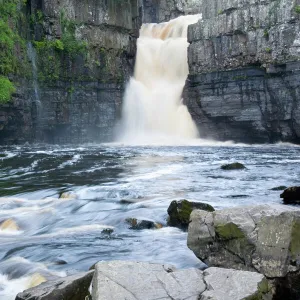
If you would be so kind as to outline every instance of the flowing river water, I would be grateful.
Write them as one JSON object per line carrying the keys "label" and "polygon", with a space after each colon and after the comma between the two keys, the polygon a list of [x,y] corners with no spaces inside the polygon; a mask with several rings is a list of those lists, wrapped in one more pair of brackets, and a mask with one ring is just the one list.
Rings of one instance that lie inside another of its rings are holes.
{"label": "flowing river water", "polygon": [[[106,145],[64,146],[17,146],[0,148],[0,225],[0,300],[14,299],[16,293],[43,280],[64,276],[83,270],[88,270],[91,265],[100,260],[134,260],[170,263],[183,268],[195,266],[200,267],[201,263],[186,246],[186,233],[176,228],[166,227],[167,209],[171,201],[184,198],[211,204],[217,209],[240,205],[268,203],[282,203],[279,197],[280,191],[270,190],[279,185],[291,186],[299,184],[300,166],[300,148],[292,145],[265,145],[257,146],[210,144],[187,146],[139,146],[134,147],[111,144]],[[132,230],[124,220],[129,217],[150,220],[162,223],[165,227],[155,230]],[[222,164],[237,161],[244,163],[248,169],[236,171],[224,171],[219,168]],[[71,197],[59,199],[62,192],[70,192]],[[102,232],[104,228],[113,228],[113,233]],[[2,226],[5,220],[8,226]]]}

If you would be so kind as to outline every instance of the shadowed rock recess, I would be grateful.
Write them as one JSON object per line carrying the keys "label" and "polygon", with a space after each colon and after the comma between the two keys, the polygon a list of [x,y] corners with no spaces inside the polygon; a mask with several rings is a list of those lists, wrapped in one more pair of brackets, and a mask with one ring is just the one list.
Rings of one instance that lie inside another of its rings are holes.
{"label": "shadowed rock recess", "polygon": [[185,101],[192,115],[198,126],[201,136],[223,140],[231,140],[243,142],[274,142],[279,140],[300,143],[300,33],[300,12],[298,0],[277,0],[255,1],[217,0],[213,1],[199,0],[197,4],[201,7],[202,19],[198,23],[189,27],[188,39],[191,44],[188,53],[190,74],[185,89]]}

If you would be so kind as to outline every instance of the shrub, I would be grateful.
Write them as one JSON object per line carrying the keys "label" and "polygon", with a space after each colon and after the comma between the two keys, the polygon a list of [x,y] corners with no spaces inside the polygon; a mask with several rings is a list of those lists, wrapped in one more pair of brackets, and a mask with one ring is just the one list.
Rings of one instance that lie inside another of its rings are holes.
{"label": "shrub", "polygon": [[7,77],[1,76],[0,77],[0,104],[3,104],[9,102],[11,99],[12,95],[15,91],[16,90],[13,84]]}

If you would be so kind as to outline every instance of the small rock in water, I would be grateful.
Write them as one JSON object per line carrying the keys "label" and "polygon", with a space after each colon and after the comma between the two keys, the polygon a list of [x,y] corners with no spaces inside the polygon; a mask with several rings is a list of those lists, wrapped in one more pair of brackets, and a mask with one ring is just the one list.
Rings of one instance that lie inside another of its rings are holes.
{"label": "small rock in water", "polygon": [[247,168],[242,164],[238,162],[234,162],[236,163],[226,164],[221,166],[221,169],[224,170],[239,170]]}
{"label": "small rock in water", "polygon": [[102,234],[110,235],[111,234],[114,232],[114,229],[110,228],[105,228],[107,229],[102,230]]}
{"label": "small rock in water", "polygon": [[76,194],[75,194],[71,192],[64,192],[62,193],[61,193],[59,198],[62,199],[75,199],[77,198]]}
{"label": "small rock in water", "polygon": [[149,229],[159,229],[163,227],[163,225],[158,223],[152,222],[154,221],[144,220],[139,220],[135,218],[127,218],[125,221],[130,225],[130,229],[138,230]]}
{"label": "small rock in water", "polygon": [[197,202],[191,202],[187,200],[182,200],[178,201],[172,201],[168,209],[169,218],[168,219],[168,224],[169,226],[178,227],[183,229],[187,229],[189,222],[191,212],[195,209],[205,210],[210,212],[214,211],[214,208],[210,205],[205,203]]}
{"label": "small rock in water", "polygon": [[295,187],[290,187],[284,190],[282,194],[281,193],[280,198],[283,198],[283,202],[286,204],[300,204],[300,186],[293,186]]}
{"label": "small rock in water", "polygon": [[17,231],[20,229],[16,222],[12,219],[8,219],[4,221],[0,224],[0,230]]}
{"label": "small rock in water", "polygon": [[272,191],[278,191],[287,189],[287,187],[285,186],[279,186],[277,187],[271,188]]}

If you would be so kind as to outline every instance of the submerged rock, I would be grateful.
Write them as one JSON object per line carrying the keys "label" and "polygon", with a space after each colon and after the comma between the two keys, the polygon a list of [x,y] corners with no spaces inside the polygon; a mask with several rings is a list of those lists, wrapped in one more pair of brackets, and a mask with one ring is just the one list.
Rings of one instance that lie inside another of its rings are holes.
{"label": "submerged rock", "polygon": [[178,201],[172,201],[169,206],[168,211],[169,216],[168,220],[168,224],[169,226],[178,227],[186,230],[189,224],[190,216],[191,212],[195,209],[198,209],[212,212],[215,209],[210,205],[205,203],[197,202],[193,202],[186,200],[182,200]]}
{"label": "submerged rock", "polygon": [[247,168],[242,164],[237,162],[234,163],[228,164],[226,164],[221,166],[221,169],[224,170],[239,170]]}
{"label": "submerged rock", "polygon": [[282,199],[283,197],[283,202],[286,204],[300,204],[300,187],[298,186],[293,186],[295,187],[290,187],[284,190],[284,191],[280,196]]}
{"label": "submerged rock", "polygon": [[69,200],[78,198],[77,197],[77,195],[71,192],[64,192],[62,193],[61,193],[59,198],[62,199]]}
{"label": "submerged rock", "polygon": [[147,220],[139,220],[135,218],[127,218],[125,221],[130,225],[130,229],[138,230],[149,229],[159,229],[163,227],[163,225],[162,224]]}
{"label": "submerged rock", "polygon": [[21,230],[20,229],[17,223],[12,219],[8,219],[4,221],[0,224],[0,230],[15,231]]}
{"label": "submerged rock", "polygon": [[89,299],[90,294],[89,289],[92,279],[94,272],[95,271],[91,271],[87,273],[81,273],[76,275],[70,276],[53,281],[49,281],[41,284],[33,288],[27,290],[17,295],[16,300],[56,300],[60,299],[71,300],[78,300]]}
{"label": "submerged rock", "polygon": [[[276,205],[263,205],[259,206],[240,207],[222,210],[211,213],[199,210],[192,211],[191,220],[188,233],[188,246],[195,254],[199,258],[208,265],[221,267],[260,272],[268,278],[273,280],[274,284],[279,287],[283,279],[289,281],[289,278],[300,272],[300,210],[295,208]],[[300,299],[300,288],[294,285],[285,296],[289,299]],[[297,279],[300,280],[300,275],[297,275]]]}
{"label": "submerged rock", "polygon": [[271,188],[272,191],[278,191],[287,189],[287,187],[285,186],[279,186],[277,187]]}
{"label": "submerged rock", "polygon": [[141,262],[112,261],[110,262],[101,262],[95,265],[95,273],[92,284],[92,296],[93,300],[136,300],[174,299],[179,300],[185,299],[194,300],[202,299],[200,300],[240,300],[252,297],[251,299],[262,299],[262,295],[266,296],[269,292],[269,288],[265,289],[261,287],[266,285],[265,280],[263,275],[253,272],[240,271],[215,268],[210,268],[203,272],[196,268],[191,269],[177,270],[174,266],[147,263]]}

